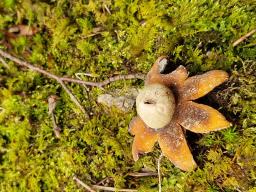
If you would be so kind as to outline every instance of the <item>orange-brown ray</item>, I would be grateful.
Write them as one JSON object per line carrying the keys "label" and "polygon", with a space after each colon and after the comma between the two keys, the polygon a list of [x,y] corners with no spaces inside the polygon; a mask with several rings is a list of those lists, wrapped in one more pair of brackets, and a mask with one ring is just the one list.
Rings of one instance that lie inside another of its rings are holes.
{"label": "orange-brown ray", "polygon": [[209,92],[216,87],[221,84],[228,79],[228,75],[225,71],[219,70],[213,70],[200,75],[198,75],[188,78],[185,82],[183,86],[179,92],[180,92],[180,95],[183,100],[194,100],[199,98],[205,95]]}
{"label": "orange-brown ray", "polygon": [[139,116],[134,116],[136,117],[133,117],[129,124],[129,132],[133,135],[140,134],[143,130],[144,132],[144,130],[146,126],[145,124]]}
{"label": "orange-brown ray", "polygon": [[191,171],[197,167],[186,141],[186,139],[183,133],[181,126],[176,123],[171,123],[169,126],[160,131],[159,135],[159,139],[158,139],[160,147],[164,155],[177,167],[185,171]]}
{"label": "orange-brown ray", "polygon": [[152,67],[148,74],[147,75],[146,79],[145,84],[151,84],[158,83],[163,84],[167,86],[181,86],[187,78],[188,77],[188,73],[185,67],[181,65],[177,69],[172,72],[168,74],[161,74],[161,71],[166,67],[163,63],[162,65],[162,61],[167,62],[167,59],[164,57],[159,57]]}
{"label": "orange-brown ray", "polygon": [[182,127],[196,133],[207,133],[213,131],[220,130],[228,127],[231,126],[231,123],[227,121],[223,115],[219,112],[213,108],[206,105],[200,104],[191,101],[187,101],[182,104],[178,106],[177,121]]}
{"label": "orange-brown ray", "polygon": [[153,149],[155,142],[157,141],[158,135],[156,131],[152,129],[147,127],[140,117],[139,118],[138,116],[133,118],[129,126],[129,130],[131,133],[131,134],[135,135],[132,147],[132,152],[133,158],[136,162],[139,158],[139,153],[144,153],[151,152]]}

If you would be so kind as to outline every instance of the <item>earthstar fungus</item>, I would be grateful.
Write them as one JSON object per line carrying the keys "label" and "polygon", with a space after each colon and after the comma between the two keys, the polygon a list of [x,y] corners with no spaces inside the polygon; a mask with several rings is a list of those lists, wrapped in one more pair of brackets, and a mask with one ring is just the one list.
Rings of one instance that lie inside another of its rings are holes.
{"label": "earthstar fungus", "polygon": [[145,86],[140,92],[136,100],[136,107],[138,116],[134,117],[130,123],[129,128],[130,133],[135,135],[132,147],[132,154],[135,161],[139,160],[139,153],[146,153],[152,151],[155,143],[158,142],[163,153],[175,166],[185,171],[190,171],[196,168],[196,164],[191,153],[185,138],[185,131],[186,129],[196,133],[206,133],[223,129],[228,127],[232,124],[227,121],[223,115],[213,108],[203,104],[199,104],[192,101],[205,95],[213,89],[228,79],[228,75],[225,71],[217,70],[213,70],[200,75],[188,77],[188,72],[184,66],[180,66],[172,72],[167,74],[163,73],[167,65],[167,59],[164,57],[159,57],[147,75],[145,82]]}

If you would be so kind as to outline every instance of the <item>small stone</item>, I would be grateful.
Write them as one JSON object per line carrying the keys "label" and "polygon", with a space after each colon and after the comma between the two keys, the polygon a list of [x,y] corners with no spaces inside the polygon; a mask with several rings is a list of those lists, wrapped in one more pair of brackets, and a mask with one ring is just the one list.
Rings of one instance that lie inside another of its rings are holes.
{"label": "small stone", "polygon": [[124,91],[120,89],[118,89],[108,94],[103,94],[98,96],[97,101],[97,102],[107,106],[110,107],[115,107],[124,112],[127,112],[131,110],[135,104],[135,101],[138,94],[138,90],[134,88],[131,88],[131,89]]}

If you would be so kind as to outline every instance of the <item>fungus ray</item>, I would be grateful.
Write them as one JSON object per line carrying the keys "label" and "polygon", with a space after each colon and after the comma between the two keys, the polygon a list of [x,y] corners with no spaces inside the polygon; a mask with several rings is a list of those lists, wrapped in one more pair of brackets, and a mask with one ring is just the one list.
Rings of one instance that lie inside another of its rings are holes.
{"label": "fungus ray", "polygon": [[191,171],[197,167],[186,141],[183,131],[180,125],[176,123],[171,123],[167,128],[159,133],[159,144],[162,151],[164,155],[165,156],[177,167],[185,171]]}
{"label": "fungus ray", "polygon": [[183,100],[194,100],[199,98],[205,95],[215,88],[216,87],[221,84],[228,79],[228,75],[225,71],[217,70],[213,70],[200,75],[198,75],[190,77],[186,80],[183,86],[179,92],[180,92],[180,95]]}
{"label": "fungus ray", "polygon": [[209,106],[203,104],[199,104],[191,101],[188,101],[183,103],[179,106],[178,113],[177,121],[184,128],[196,133],[206,133],[223,129],[228,127],[232,124],[231,123],[227,121],[225,117],[219,112],[215,109]]}
{"label": "fungus ray", "polygon": [[157,142],[158,136],[157,132],[156,131],[152,129],[147,127],[143,121],[142,121],[138,116],[133,118],[129,126],[129,131],[133,134],[135,135],[132,147],[132,152],[133,158],[136,162],[139,158],[139,153],[147,153],[152,151],[155,143]]}

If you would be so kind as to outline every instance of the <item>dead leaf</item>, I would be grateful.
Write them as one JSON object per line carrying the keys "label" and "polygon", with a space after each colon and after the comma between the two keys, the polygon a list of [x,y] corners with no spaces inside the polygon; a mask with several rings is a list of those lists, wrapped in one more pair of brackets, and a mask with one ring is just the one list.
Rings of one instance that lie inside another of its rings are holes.
{"label": "dead leaf", "polygon": [[23,25],[21,24],[19,25],[13,26],[8,29],[8,32],[16,35],[17,36],[32,36],[39,31],[38,30],[36,27],[35,27],[27,25]]}

